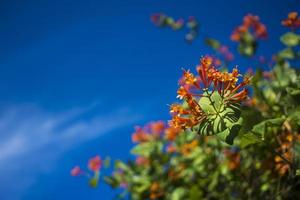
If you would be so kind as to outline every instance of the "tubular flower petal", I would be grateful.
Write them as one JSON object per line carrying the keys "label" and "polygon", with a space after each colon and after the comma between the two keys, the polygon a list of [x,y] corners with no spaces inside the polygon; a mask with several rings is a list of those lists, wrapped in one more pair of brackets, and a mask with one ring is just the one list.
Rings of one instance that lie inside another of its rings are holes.
{"label": "tubular flower petal", "polygon": [[195,76],[191,73],[189,71],[185,71],[184,69],[183,78],[183,83],[186,85],[191,85],[197,87],[195,88],[199,88],[199,85],[197,84],[197,80]]}

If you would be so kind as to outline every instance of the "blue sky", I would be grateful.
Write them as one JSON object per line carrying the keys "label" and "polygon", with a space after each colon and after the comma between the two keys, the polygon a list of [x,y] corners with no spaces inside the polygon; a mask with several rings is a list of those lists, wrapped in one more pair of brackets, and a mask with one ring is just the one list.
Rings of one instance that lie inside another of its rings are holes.
{"label": "blue sky", "polygon": [[[0,199],[87,199],[111,199],[115,193],[107,186],[103,184],[96,190],[90,189],[86,184],[86,180],[69,176],[69,171],[72,166],[78,164],[85,166],[88,158],[98,154],[102,156],[110,155],[114,158],[126,159],[130,157],[128,152],[131,146],[130,136],[135,125],[158,119],[168,120],[168,104],[175,100],[177,84],[182,68],[193,68],[201,56],[211,52],[200,39],[189,45],[183,41],[184,32],[173,32],[167,29],[159,29],[150,23],[149,17],[152,13],[163,12],[175,17],[186,17],[193,15],[200,20],[202,30],[234,48],[229,39],[232,29],[241,23],[242,17],[248,13],[258,14],[267,26],[270,33],[269,39],[262,44],[259,53],[269,55],[282,47],[276,38],[286,30],[280,26],[280,20],[284,18],[289,11],[300,10],[299,0],[148,0],[113,0],[107,1],[97,0],[85,0],[19,1],[1,0],[0,5],[0,135]],[[239,58],[232,63],[244,69],[249,66],[245,59]]]}

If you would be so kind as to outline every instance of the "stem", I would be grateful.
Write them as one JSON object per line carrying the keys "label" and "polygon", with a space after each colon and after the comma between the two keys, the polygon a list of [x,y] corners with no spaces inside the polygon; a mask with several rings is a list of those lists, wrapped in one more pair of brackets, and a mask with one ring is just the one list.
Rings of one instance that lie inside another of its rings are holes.
{"label": "stem", "polygon": [[213,107],[216,113],[216,114],[220,114],[219,113],[216,108],[211,98],[211,94],[209,94],[207,89],[203,90],[206,92],[207,96],[209,99],[211,103],[211,104]]}
{"label": "stem", "polygon": [[292,167],[293,167],[293,164],[283,156],[279,153],[276,151],[272,149],[271,148],[271,152],[277,155],[278,156],[284,161]]}

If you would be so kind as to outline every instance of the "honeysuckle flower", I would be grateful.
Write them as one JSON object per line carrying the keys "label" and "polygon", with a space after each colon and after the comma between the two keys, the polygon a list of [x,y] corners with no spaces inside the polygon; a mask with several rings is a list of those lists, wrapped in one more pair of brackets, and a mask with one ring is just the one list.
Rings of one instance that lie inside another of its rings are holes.
{"label": "honeysuckle flower", "polygon": [[233,32],[231,36],[231,40],[236,41],[240,41],[242,40],[245,33],[253,33],[253,36],[257,39],[265,39],[268,35],[266,27],[262,22],[261,24],[259,17],[251,14],[249,14],[245,16],[243,20],[243,24],[236,28]]}
{"label": "honeysuckle flower", "polygon": [[156,121],[158,122],[154,122],[150,123],[150,127],[152,134],[159,136],[162,132],[163,134],[163,132],[165,128],[165,123],[162,121]]}
{"label": "honeysuckle flower", "polygon": [[137,126],[135,127],[135,131],[132,135],[132,141],[136,143],[141,143],[159,139],[163,134],[166,128],[166,124],[162,121],[155,121],[157,122],[152,122],[148,124],[143,127]]}
{"label": "honeysuckle flower", "polygon": [[83,172],[79,166],[75,166],[74,169],[73,167],[70,173],[72,176],[78,176],[82,174]]}
{"label": "honeysuckle flower", "polygon": [[277,151],[281,156],[277,155],[274,158],[275,164],[275,168],[280,175],[282,176],[288,172],[291,169],[290,162],[291,164],[294,158],[294,155],[292,151],[294,143],[297,141],[297,138],[292,135],[294,134],[287,130],[284,132],[283,132],[279,138],[280,142],[280,146],[276,149]]}
{"label": "honeysuckle flower", "polygon": [[165,132],[165,138],[169,141],[174,141],[176,139],[180,132],[180,129],[172,127],[170,127],[166,129]]}
{"label": "honeysuckle flower", "polygon": [[143,130],[143,128],[142,128],[138,126],[135,128],[136,130],[132,135],[132,141],[136,143],[145,142],[146,142],[150,140],[150,135]]}
{"label": "honeysuckle flower", "polygon": [[300,27],[300,17],[299,17],[297,12],[291,12],[288,14],[288,18],[284,20],[281,22],[283,26],[285,26],[291,28],[292,30],[296,30],[295,29]]}
{"label": "honeysuckle flower", "polygon": [[[178,96],[176,97],[185,101],[187,105],[183,106],[179,104],[174,104],[170,106],[170,111],[172,118],[169,122],[170,126],[183,129],[190,128],[199,124],[206,119],[209,113],[204,112],[199,103],[200,98],[206,95],[210,95],[216,90],[223,99],[224,103],[228,104],[233,103],[238,103],[243,101],[247,99],[248,91],[245,86],[249,84],[251,77],[249,76],[244,76],[243,80],[239,83],[239,79],[241,75],[236,67],[230,72],[222,72],[217,69],[213,64],[213,58],[209,56],[205,56],[200,60],[200,64],[197,66],[197,70],[198,74],[195,75],[189,71],[184,71],[183,76],[180,82],[180,86],[177,92]],[[192,85],[193,88],[189,90],[186,89],[186,85]]]}
{"label": "honeysuckle flower", "polygon": [[94,157],[89,160],[88,165],[88,166],[90,170],[95,172],[100,170],[100,169],[102,166],[102,161],[100,157],[100,155],[99,157],[98,155]]}

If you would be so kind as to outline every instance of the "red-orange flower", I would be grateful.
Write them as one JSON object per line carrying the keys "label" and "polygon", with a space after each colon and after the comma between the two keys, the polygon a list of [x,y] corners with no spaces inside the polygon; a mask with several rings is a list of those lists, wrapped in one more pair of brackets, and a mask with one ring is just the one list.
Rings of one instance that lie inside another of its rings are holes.
{"label": "red-orange flower", "polygon": [[[197,67],[198,75],[195,75],[188,71],[184,71],[183,77],[181,82],[181,85],[177,92],[179,99],[184,99],[187,105],[183,106],[179,104],[174,104],[170,106],[170,111],[172,118],[169,122],[170,126],[183,129],[190,128],[200,123],[207,118],[207,114],[202,109],[200,104],[198,103],[200,98],[207,93],[210,88],[212,93],[216,90],[223,98],[225,103],[231,103],[240,102],[246,99],[248,94],[248,90],[244,87],[250,82],[250,76],[245,76],[243,81],[238,84],[239,79],[240,75],[236,67],[230,72],[220,72],[217,68],[213,66],[213,58],[209,56],[206,56],[201,59],[200,63]],[[194,86],[190,90],[186,89],[186,85],[190,85]]]}
{"label": "red-orange flower", "polygon": [[285,26],[291,28],[293,30],[300,27],[300,17],[299,17],[297,12],[291,12],[288,14],[288,18],[284,20],[281,22],[283,26]]}
{"label": "red-orange flower", "polygon": [[180,129],[172,127],[170,127],[166,129],[165,132],[165,138],[169,141],[174,141],[180,132]]}
{"label": "red-orange flower", "polygon": [[137,143],[142,142],[146,142],[150,140],[150,135],[143,130],[143,128],[139,127],[138,125],[135,129],[137,130],[132,134],[132,141]]}
{"label": "red-orange flower", "polygon": [[231,40],[236,41],[241,41],[245,33],[250,32],[248,33],[253,33],[253,36],[257,39],[265,39],[268,35],[266,27],[262,22],[261,24],[259,17],[255,15],[249,14],[245,16],[243,20],[243,24],[236,28],[233,32],[231,36]]}
{"label": "red-orange flower", "polygon": [[151,132],[155,135],[159,135],[164,131],[165,127],[165,123],[162,121],[158,121],[156,122],[152,122],[150,125]]}
{"label": "red-orange flower", "polygon": [[102,166],[102,161],[100,157],[101,156],[96,156],[92,158],[91,158],[88,163],[88,166],[90,170],[95,171],[93,172],[99,171]]}

